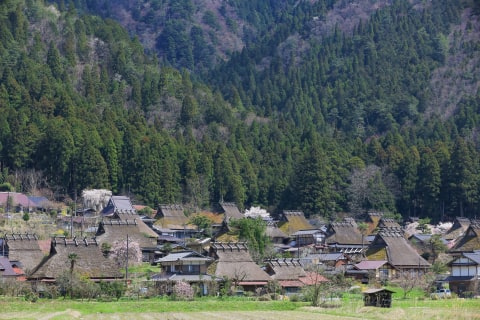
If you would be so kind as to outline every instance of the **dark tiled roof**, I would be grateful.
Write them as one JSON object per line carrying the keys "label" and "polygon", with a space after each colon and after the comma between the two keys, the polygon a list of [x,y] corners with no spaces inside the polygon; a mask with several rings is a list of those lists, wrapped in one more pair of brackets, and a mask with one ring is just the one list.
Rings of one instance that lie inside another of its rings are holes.
{"label": "dark tiled roof", "polygon": [[109,201],[107,205],[102,211],[102,215],[107,216],[115,214],[132,214],[136,213],[136,211],[133,206],[129,198],[125,196],[112,196]]}
{"label": "dark tiled roof", "polygon": [[15,277],[18,275],[17,274],[13,269],[11,264],[8,258],[1,256],[0,257],[0,280],[2,276],[5,277]]}

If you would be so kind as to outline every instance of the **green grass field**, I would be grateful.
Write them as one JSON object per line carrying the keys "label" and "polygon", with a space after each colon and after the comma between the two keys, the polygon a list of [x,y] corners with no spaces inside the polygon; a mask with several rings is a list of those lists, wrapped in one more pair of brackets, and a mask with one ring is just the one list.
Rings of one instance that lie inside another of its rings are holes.
{"label": "green grass field", "polygon": [[34,303],[12,298],[0,298],[0,319],[149,319],[194,319],[198,320],[231,319],[253,319],[278,320],[287,318],[291,320],[310,319],[378,319],[394,320],[399,319],[480,319],[480,299],[463,300],[465,299],[436,300],[412,298],[404,300],[395,298],[391,308],[364,307],[361,295],[350,295],[343,299],[338,306],[326,308],[315,308],[304,302],[276,301],[254,301],[243,298],[229,298],[225,299],[209,298],[204,298],[193,301],[171,301],[160,298],[133,300],[122,299],[118,301],[107,302],[68,300],[59,299],[55,300],[45,300],[41,299]]}

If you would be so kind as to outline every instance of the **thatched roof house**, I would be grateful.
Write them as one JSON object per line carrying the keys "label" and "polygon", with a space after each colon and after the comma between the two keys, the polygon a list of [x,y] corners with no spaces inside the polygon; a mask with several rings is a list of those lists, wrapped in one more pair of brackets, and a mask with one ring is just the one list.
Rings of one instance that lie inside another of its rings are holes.
{"label": "thatched roof house", "polygon": [[50,253],[32,272],[27,279],[32,281],[53,282],[61,275],[71,270],[71,262],[70,255],[75,254],[74,270],[73,271],[94,281],[121,279],[123,277],[114,261],[105,257],[101,250],[100,245],[93,239],[83,239],[83,240],[60,238],[52,238]]}
{"label": "thatched roof house", "polygon": [[281,215],[279,221],[279,227],[282,231],[288,235],[291,235],[296,232],[302,230],[306,230],[315,229],[315,227],[311,225],[305,217],[303,211],[294,211],[284,210]]}
{"label": "thatched roof house", "polygon": [[364,239],[362,244],[362,235],[358,229],[356,222],[352,219],[348,219],[341,222],[334,222],[330,224],[327,228],[326,233],[326,237],[325,242],[331,252],[343,252],[349,254],[356,253],[360,253],[365,245],[366,238]]}
{"label": "thatched roof house", "polygon": [[97,242],[101,244],[105,243],[112,245],[118,241],[126,241],[128,236],[129,241],[133,241],[138,243],[143,253],[143,261],[153,261],[154,255],[158,240],[158,234],[146,225],[141,219],[136,220],[122,220],[104,219],[99,225],[96,235]]}
{"label": "thatched roof house", "polygon": [[377,227],[379,230],[383,228],[401,228],[400,224],[394,219],[392,218],[388,218],[382,217],[379,222]]}
{"label": "thatched roof house", "polygon": [[27,273],[37,266],[45,256],[45,254],[41,249],[38,238],[35,234],[11,234],[3,236],[5,237],[2,240],[2,250],[7,254],[10,261],[18,261],[23,271]]}
{"label": "thatched roof house", "polygon": [[301,288],[307,285],[311,285],[326,281],[327,281],[324,277],[318,274],[310,273],[305,272],[299,259],[274,259],[266,261],[266,271],[271,277],[273,279],[277,281],[283,289],[283,294],[291,294],[299,292]]}
{"label": "thatched roof house", "polygon": [[182,230],[186,229],[190,230],[194,230],[197,228],[193,225],[189,224],[189,218],[185,215],[183,207],[180,205],[174,204],[172,205],[159,205],[155,218],[158,220],[153,224],[157,227],[161,228],[165,228],[175,230]]}
{"label": "thatched roof house", "polygon": [[451,254],[456,255],[466,252],[472,252],[480,250],[480,221],[476,220],[472,221],[470,225],[465,232],[464,235],[457,240],[449,251]]}
{"label": "thatched roof house", "polygon": [[224,213],[224,222],[229,223],[231,219],[236,219],[236,220],[244,218],[244,216],[240,211],[235,203],[225,202],[221,202],[219,203]]}
{"label": "thatched roof house", "polygon": [[211,244],[210,251],[210,255],[218,261],[211,265],[215,268],[211,273],[220,278],[227,278],[233,281],[237,285],[241,285],[247,290],[251,290],[257,287],[266,285],[270,279],[269,275],[258,266],[253,260],[249,253],[246,243],[242,242],[230,243],[224,243],[216,242]]}
{"label": "thatched roof house", "polygon": [[368,248],[366,254],[368,260],[387,260],[394,268],[402,270],[409,269],[413,269],[423,271],[431,267],[429,263],[417,253],[417,252],[409,243],[405,238],[402,230],[398,228],[384,228],[380,230],[375,238]]}
{"label": "thatched roof house", "polygon": [[445,239],[451,241],[459,238],[463,235],[470,225],[471,222],[470,219],[462,217],[456,217],[451,228],[447,231],[443,237]]}
{"label": "thatched roof house", "polygon": [[365,222],[368,224],[368,230],[367,234],[373,234],[377,228],[381,218],[382,218],[383,214],[378,212],[370,212]]}

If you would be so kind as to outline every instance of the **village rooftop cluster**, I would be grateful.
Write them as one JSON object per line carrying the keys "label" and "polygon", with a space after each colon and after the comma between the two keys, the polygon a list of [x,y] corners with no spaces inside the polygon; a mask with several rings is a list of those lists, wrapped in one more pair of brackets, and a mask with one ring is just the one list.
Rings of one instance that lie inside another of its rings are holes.
{"label": "village rooftop cluster", "polygon": [[[75,258],[75,271],[95,282],[129,280],[127,252],[126,269],[117,265],[109,256],[112,245],[121,242],[138,244],[143,262],[149,263],[158,271],[145,280],[161,294],[170,294],[174,284],[179,281],[194,285],[205,295],[212,294],[227,280],[242,292],[259,292],[272,281],[277,281],[283,295],[299,294],[304,287],[327,281],[329,275],[340,274],[366,284],[393,281],[402,274],[426,274],[440,254],[431,240],[435,236],[446,248],[443,259],[447,258],[448,272],[437,277],[435,286],[449,289],[460,296],[467,294],[478,295],[480,274],[480,221],[457,217],[453,222],[434,229],[419,227],[418,221],[411,221],[403,226],[380,213],[369,213],[362,222],[348,217],[340,221],[313,225],[301,211],[284,211],[274,219],[264,210],[251,210],[242,213],[234,203],[220,202],[216,211],[198,214],[207,216],[211,222],[207,231],[193,224],[182,206],[177,204],[160,205],[154,210],[146,210],[145,206],[132,205],[130,198],[125,196],[107,196],[105,203],[86,206],[69,215],[60,214],[54,218],[64,234],[57,233],[41,239],[34,229],[18,232],[13,229],[0,236],[0,278],[31,283],[35,290],[44,291],[73,266],[72,254]],[[266,225],[266,232],[274,250],[274,256],[259,262],[254,259],[247,243],[235,237],[231,229],[232,221],[244,218],[261,219]],[[40,216],[49,200],[39,197],[30,198],[23,194],[2,192],[0,196],[1,217],[4,230],[8,230],[15,211]]]}

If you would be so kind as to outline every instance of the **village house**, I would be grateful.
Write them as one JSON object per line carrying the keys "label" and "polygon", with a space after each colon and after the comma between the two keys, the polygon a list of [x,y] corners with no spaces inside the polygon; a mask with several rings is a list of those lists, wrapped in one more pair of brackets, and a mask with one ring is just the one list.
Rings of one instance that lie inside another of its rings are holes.
{"label": "village house", "polygon": [[451,261],[448,265],[450,268],[450,276],[445,280],[449,282],[450,291],[457,293],[460,296],[476,295],[480,294],[480,288],[479,284],[480,280],[480,251],[476,251],[472,253],[463,253],[458,257]]}
{"label": "village house", "polygon": [[211,243],[210,252],[210,256],[214,258],[215,262],[211,264],[209,274],[211,274],[218,278],[228,279],[236,286],[240,286],[247,291],[255,291],[255,289],[264,287],[271,279],[270,276],[255,263],[250,255],[248,248],[245,242],[224,243],[218,242]]}
{"label": "village house", "polygon": [[58,278],[67,272],[75,272],[95,282],[116,280],[124,278],[119,268],[113,260],[106,257],[102,252],[99,243],[94,239],[83,239],[79,240],[54,237],[51,242],[50,252],[32,271],[27,278],[30,281],[34,282],[38,289],[42,291],[41,284],[55,283]]}
{"label": "village house", "polygon": [[305,271],[299,259],[273,259],[271,260],[267,260],[265,268],[266,272],[270,275],[272,279],[278,282],[282,289],[282,294],[287,295],[298,294],[304,286],[319,284],[324,281],[328,281],[327,279],[319,274],[313,275],[314,273]]}
{"label": "village house", "polygon": [[455,257],[459,256],[463,253],[476,251],[480,250],[480,220],[476,220],[471,222],[469,226],[462,236],[456,240],[455,240],[453,245],[448,252]]}
{"label": "village house", "polygon": [[327,250],[332,253],[337,252],[341,252],[348,255],[353,259],[360,259],[363,251],[365,250],[368,245],[366,242],[365,238],[359,231],[356,222],[352,219],[346,219],[341,222],[334,222],[329,224],[326,231],[326,237],[325,242],[327,246]]}
{"label": "village house", "polygon": [[400,271],[412,271],[420,273],[424,273],[432,266],[426,260],[419,255],[415,249],[411,247],[405,238],[402,230],[398,228],[383,228],[378,233],[373,241],[369,246],[366,252],[367,260],[387,261],[394,268]]}
{"label": "village house", "polygon": [[170,205],[159,205],[157,212],[155,216],[156,221],[153,226],[158,233],[162,235],[170,235],[177,238],[184,239],[194,237],[198,231],[195,225],[189,223],[189,218],[185,215],[183,206],[175,204]]}
{"label": "village house", "polygon": [[470,219],[462,217],[456,217],[453,222],[452,226],[451,227],[443,236],[443,238],[450,242],[455,240],[459,238],[463,235],[470,225],[471,222]]}
{"label": "village house", "polygon": [[39,240],[35,234],[7,234],[1,240],[1,245],[0,249],[1,255],[8,258],[10,262],[14,263],[16,265],[27,274],[40,263],[47,253],[48,252],[42,251],[42,246],[49,245],[49,241]]}
{"label": "village house", "polygon": [[353,269],[347,270],[346,275],[350,275],[356,279],[361,281],[364,283],[368,283],[373,280],[375,280],[383,283],[388,280],[390,280],[395,277],[396,273],[396,269],[389,262],[385,260],[365,260],[353,265]]}
{"label": "village house", "polygon": [[303,211],[294,211],[284,210],[280,216],[278,223],[278,227],[279,227],[281,231],[290,236],[296,232],[302,230],[308,230],[317,229],[311,225],[305,217]]}
{"label": "village house", "polygon": [[208,287],[207,283],[215,279],[211,275],[207,274],[207,267],[213,260],[213,258],[205,256],[194,251],[184,251],[186,250],[173,252],[159,259],[154,261],[161,266],[161,272],[151,278],[157,283],[158,288],[163,287],[163,291],[168,294],[172,292],[170,290],[173,284],[178,281],[188,282],[191,285],[196,284],[204,295],[208,295]]}
{"label": "village house", "polygon": [[125,242],[127,241],[139,243],[138,244],[142,252],[142,260],[145,262],[153,262],[156,249],[157,249],[157,241],[158,237],[157,233],[152,230],[139,219],[130,220],[106,219],[101,221],[98,227],[96,235],[96,241],[102,245],[109,247],[113,246],[117,242]]}

